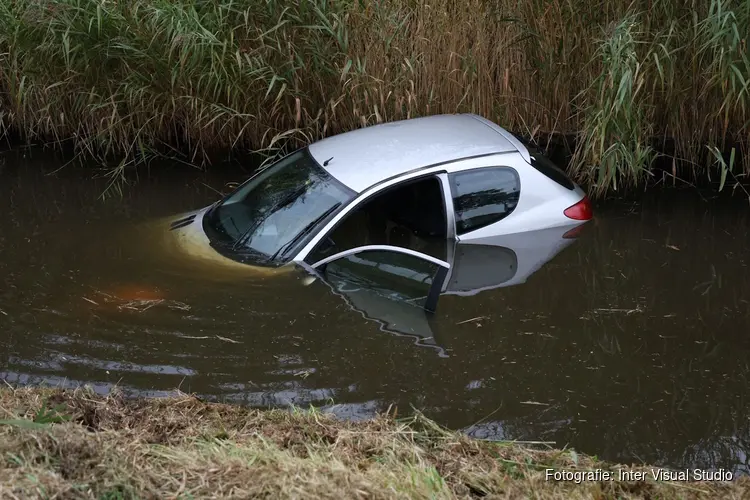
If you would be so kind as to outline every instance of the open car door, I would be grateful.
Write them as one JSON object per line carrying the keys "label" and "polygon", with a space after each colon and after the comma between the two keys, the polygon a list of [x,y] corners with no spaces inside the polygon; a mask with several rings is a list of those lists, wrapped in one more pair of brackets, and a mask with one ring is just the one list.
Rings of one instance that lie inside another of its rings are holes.
{"label": "open car door", "polygon": [[450,265],[446,262],[426,254],[400,247],[384,245],[369,245],[355,248],[332,255],[310,266],[303,265],[330,287],[333,292],[343,298],[352,309],[358,311],[366,318],[378,322],[384,331],[414,337],[418,344],[442,348],[436,344],[429,316],[435,311]]}

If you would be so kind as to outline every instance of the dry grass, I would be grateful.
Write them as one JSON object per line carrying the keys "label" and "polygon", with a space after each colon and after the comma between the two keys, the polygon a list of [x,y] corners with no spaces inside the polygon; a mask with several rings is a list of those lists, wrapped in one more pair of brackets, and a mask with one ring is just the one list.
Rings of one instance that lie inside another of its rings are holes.
{"label": "dry grass", "polygon": [[658,483],[651,480],[636,482],[586,482],[579,484],[545,481],[545,469],[591,470],[598,468],[613,470],[617,467],[568,451],[531,449],[514,444],[477,441],[445,430],[420,415],[403,421],[384,416],[363,423],[341,422],[315,411],[259,411],[226,405],[205,403],[184,394],[171,399],[129,400],[115,394],[103,398],[83,389],[74,391],[27,389],[1,389],[0,395],[0,471],[0,498],[193,498],[202,497],[335,498],[519,498],[740,498],[747,495],[749,482],[745,478],[729,483]]}
{"label": "dry grass", "polygon": [[750,4],[742,0],[637,0],[630,2],[571,0],[368,1],[198,0],[0,0],[0,127],[19,131],[22,136],[75,144],[86,156],[118,157],[111,172],[116,179],[130,164],[176,148],[190,153],[194,162],[201,163],[208,149],[236,147],[275,151],[281,146],[294,147],[331,134],[374,123],[437,113],[476,112],[524,135],[575,134],[578,138],[572,169],[577,179],[590,185],[593,194],[643,182],[655,157],[654,139],[672,138],[675,165],[682,162],[698,176],[706,177],[710,165],[722,172],[724,182],[734,182],[750,170],[750,132],[750,64],[747,35],[750,30]]}

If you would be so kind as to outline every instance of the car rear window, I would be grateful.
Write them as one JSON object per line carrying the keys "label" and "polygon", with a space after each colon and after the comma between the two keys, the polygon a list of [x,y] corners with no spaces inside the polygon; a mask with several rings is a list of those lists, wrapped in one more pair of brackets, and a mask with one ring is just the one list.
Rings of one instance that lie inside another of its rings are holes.
{"label": "car rear window", "polygon": [[516,171],[508,167],[484,167],[451,174],[449,176],[455,214],[456,232],[461,235],[495,223],[503,219],[512,213],[519,201],[520,189],[520,181]]}
{"label": "car rear window", "polygon": [[534,146],[526,140],[514,134],[515,137],[528,149],[531,160],[531,166],[544,175],[558,184],[570,190],[575,190],[575,185],[566,174],[566,173]]}

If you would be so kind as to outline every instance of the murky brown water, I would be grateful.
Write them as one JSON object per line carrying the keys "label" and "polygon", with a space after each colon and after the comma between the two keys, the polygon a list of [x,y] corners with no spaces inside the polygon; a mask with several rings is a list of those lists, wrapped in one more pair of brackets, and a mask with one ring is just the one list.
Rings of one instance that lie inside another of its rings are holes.
{"label": "murky brown water", "polygon": [[[176,388],[221,399],[254,405],[320,404],[348,418],[363,418],[394,404],[402,414],[414,406],[443,424],[485,438],[550,441],[611,460],[648,462],[668,466],[722,467],[748,473],[747,451],[750,447],[750,241],[747,203],[704,202],[692,193],[659,194],[659,202],[611,203],[597,209],[597,217],[580,239],[543,266],[523,284],[487,291],[471,297],[444,296],[431,326],[432,340],[393,335],[353,310],[321,282],[302,287],[299,273],[267,280],[216,280],[165,255],[153,234],[131,231],[137,223],[203,206],[215,200],[224,183],[241,177],[161,168],[119,200],[96,201],[105,181],[91,181],[72,167],[46,176],[59,165],[40,155],[28,159],[6,154],[0,178],[0,377],[13,384],[91,385],[104,392],[113,384],[146,394],[164,394]],[[164,299],[134,308],[127,299]]]}

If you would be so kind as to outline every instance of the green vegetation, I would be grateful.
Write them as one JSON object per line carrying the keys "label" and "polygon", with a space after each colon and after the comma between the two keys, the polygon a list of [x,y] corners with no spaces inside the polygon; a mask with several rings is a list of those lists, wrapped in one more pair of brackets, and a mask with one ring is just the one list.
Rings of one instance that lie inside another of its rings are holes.
{"label": "green vegetation", "polygon": [[367,124],[437,113],[476,112],[530,138],[576,135],[572,172],[596,194],[645,182],[655,157],[668,153],[675,166],[669,175],[685,172],[704,179],[714,170],[724,184],[735,183],[750,171],[750,60],[747,37],[750,32],[750,3],[743,0],[648,0],[597,2],[578,0],[359,1],[203,0],[0,0],[0,125],[27,138],[74,144],[79,152],[99,158],[125,158],[111,172],[116,179],[130,163],[176,149],[191,154],[191,162],[202,163],[209,150],[237,147],[274,152]]}
{"label": "green vegetation", "polygon": [[536,450],[516,443],[478,441],[443,429],[421,415],[399,420],[390,415],[364,422],[342,422],[316,411],[258,411],[234,406],[206,403],[183,394],[170,399],[128,400],[116,392],[104,398],[84,389],[73,391],[4,388],[0,394],[0,446],[0,498],[202,498],[206,497],[329,498],[520,498],[740,498],[747,492],[748,478],[727,482],[658,482],[648,477],[644,480],[564,482],[545,481],[546,470],[592,471],[598,469],[616,472],[619,467],[567,450]]}

